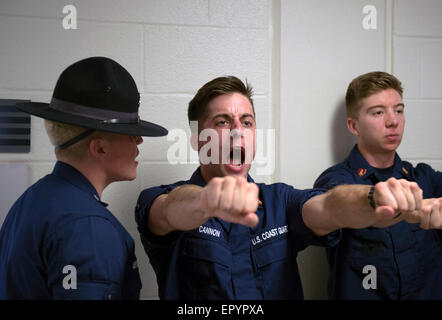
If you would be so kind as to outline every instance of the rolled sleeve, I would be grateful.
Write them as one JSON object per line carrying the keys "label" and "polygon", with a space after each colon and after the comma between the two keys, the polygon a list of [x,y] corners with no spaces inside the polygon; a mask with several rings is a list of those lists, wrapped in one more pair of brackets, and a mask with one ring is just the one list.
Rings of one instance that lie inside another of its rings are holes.
{"label": "rolled sleeve", "polygon": [[175,188],[186,183],[182,181],[177,183],[169,185],[163,185],[146,189],[141,192],[136,205],[135,212],[135,218],[142,243],[147,254],[151,256],[155,251],[155,250],[165,246],[169,246],[176,241],[178,237],[182,234],[182,231],[174,231],[162,236],[158,236],[149,231],[148,224],[148,219],[152,205],[156,198],[163,194],[168,194]]}
{"label": "rolled sleeve", "polygon": [[346,184],[352,184],[356,183],[352,175],[346,172],[345,170],[337,168],[333,168],[325,171],[318,177],[314,184],[314,188],[320,188],[331,189],[339,185]]}
{"label": "rolled sleeve", "polygon": [[297,192],[292,192],[290,201],[287,209],[288,221],[290,230],[295,237],[297,251],[300,251],[310,245],[326,247],[332,247],[338,244],[342,234],[342,230],[337,230],[323,236],[317,236],[306,226],[302,217],[302,208],[307,201],[313,197],[326,192],[326,189],[308,189],[306,190],[294,190]]}
{"label": "rolled sleeve", "polygon": [[139,232],[144,235],[148,234],[149,232],[147,225],[149,214],[153,203],[158,196],[169,193],[173,188],[170,186],[159,186],[143,190],[140,194],[138,199],[135,210],[135,218]]}

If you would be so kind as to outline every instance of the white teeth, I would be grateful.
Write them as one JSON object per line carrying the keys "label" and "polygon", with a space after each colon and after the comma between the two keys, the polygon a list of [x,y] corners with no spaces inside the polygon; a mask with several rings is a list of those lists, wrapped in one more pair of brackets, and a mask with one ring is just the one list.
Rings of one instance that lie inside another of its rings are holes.
{"label": "white teeth", "polygon": [[231,151],[231,155],[230,160],[231,165],[235,166],[240,167],[242,163],[242,150],[240,149],[234,149]]}

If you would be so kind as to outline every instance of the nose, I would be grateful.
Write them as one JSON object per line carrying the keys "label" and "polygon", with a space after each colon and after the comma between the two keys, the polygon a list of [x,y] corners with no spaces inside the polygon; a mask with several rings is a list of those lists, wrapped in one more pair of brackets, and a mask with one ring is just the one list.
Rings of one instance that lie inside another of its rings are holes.
{"label": "nose", "polygon": [[397,116],[395,112],[388,112],[386,116],[386,120],[385,123],[386,127],[396,127],[398,125],[398,121]]}
{"label": "nose", "polygon": [[231,130],[238,132],[235,134],[239,135],[238,134],[242,136],[243,134],[244,129],[243,124],[240,119],[236,118],[235,118],[232,123]]}
{"label": "nose", "polygon": [[241,145],[241,141],[244,134],[243,129],[241,122],[237,119],[235,119],[232,124],[232,126],[230,134],[232,138],[233,146]]}
{"label": "nose", "polygon": [[243,127],[241,121],[239,119],[235,119],[232,124],[232,129],[231,127],[232,133],[232,135],[236,137],[242,137],[243,135]]}
{"label": "nose", "polygon": [[141,144],[143,142],[143,138],[140,136],[135,136],[135,141],[137,145]]}

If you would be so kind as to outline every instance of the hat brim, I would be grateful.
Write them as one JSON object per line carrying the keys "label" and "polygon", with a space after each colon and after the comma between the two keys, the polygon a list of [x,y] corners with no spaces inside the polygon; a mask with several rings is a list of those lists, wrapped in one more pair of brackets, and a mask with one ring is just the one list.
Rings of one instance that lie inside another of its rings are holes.
{"label": "hat brim", "polygon": [[163,127],[153,123],[141,120],[137,123],[104,123],[101,121],[88,118],[59,111],[49,107],[49,103],[31,102],[21,103],[14,106],[18,109],[22,111],[42,118],[54,121],[78,126],[97,130],[110,132],[129,135],[158,137],[159,136],[164,136],[168,134],[168,130]]}

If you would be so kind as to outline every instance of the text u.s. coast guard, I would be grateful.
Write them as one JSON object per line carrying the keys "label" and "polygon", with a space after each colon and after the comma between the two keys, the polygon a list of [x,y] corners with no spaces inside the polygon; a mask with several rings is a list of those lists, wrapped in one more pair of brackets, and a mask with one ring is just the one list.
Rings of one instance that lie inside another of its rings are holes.
{"label": "text u.s. coast guard", "polygon": [[262,232],[261,235],[256,235],[252,240],[253,245],[256,245],[262,242],[277,236],[280,235],[284,234],[288,232],[288,226],[286,225],[278,227]]}

